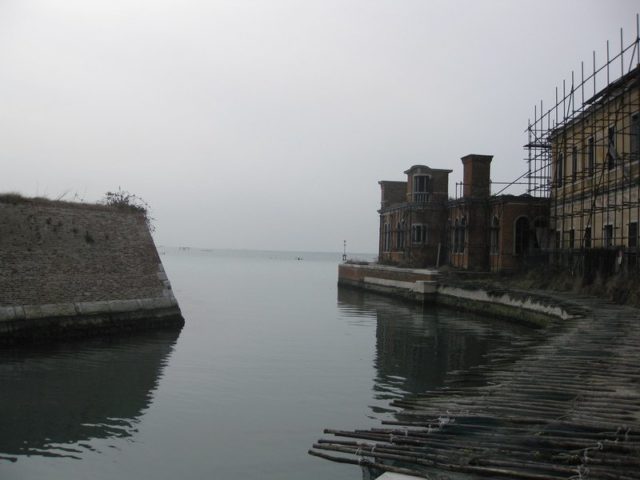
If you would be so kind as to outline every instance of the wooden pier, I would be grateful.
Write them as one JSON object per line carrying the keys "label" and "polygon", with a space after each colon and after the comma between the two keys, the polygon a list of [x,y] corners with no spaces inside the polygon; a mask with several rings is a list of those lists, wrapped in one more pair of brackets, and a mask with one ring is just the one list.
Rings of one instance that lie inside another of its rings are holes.
{"label": "wooden pier", "polygon": [[[523,479],[527,480],[588,479],[640,479],[640,311],[629,307],[610,305],[596,299],[573,298],[589,312],[586,316],[558,322],[547,329],[548,340],[542,343],[520,342],[502,350],[492,353],[487,364],[474,370],[453,374],[444,388],[392,402],[397,409],[393,420],[382,421],[381,427],[350,431],[327,429],[324,433],[333,437],[320,439],[308,453],[332,461],[355,464],[383,472],[392,472],[432,479],[465,478]],[[514,351],[522,352],[517,363],[505,361]],[[481,386],[469,386],[469,379],[484,378]]]}

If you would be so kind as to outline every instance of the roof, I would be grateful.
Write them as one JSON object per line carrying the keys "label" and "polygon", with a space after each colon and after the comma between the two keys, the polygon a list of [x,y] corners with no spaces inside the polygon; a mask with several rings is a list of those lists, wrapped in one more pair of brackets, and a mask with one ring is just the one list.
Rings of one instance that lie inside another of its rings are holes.
{"label": "roof", "polygon": [[387,184],[406,185],[407,182],[405,181],[392,181],[382,180],[377,182],[379,183],[377,184],[383,185]]}
{"label": "roof", "polygon": [[414,165],[404,172],[406,174],[410,174],[414,172],[416,170],[422,170],[427,172],[450,173],[452,172],[452,170],[446,169],[434,169],[429,167],[425,165],[421,165],[417,164],[419,165]]}
{"label": "roof", "polygon": [[[580,108],[582,111],[557,126],[550,131],[549,137],[553,138],[560,134],[567,129],[577,124],[594,111],[598,107],[611,102],[621,95],[640,84],[640,67],[636,66],[631,70],[599,91],[593,96],[586,100]],[[548,149],[548,144],[543,146]]]}

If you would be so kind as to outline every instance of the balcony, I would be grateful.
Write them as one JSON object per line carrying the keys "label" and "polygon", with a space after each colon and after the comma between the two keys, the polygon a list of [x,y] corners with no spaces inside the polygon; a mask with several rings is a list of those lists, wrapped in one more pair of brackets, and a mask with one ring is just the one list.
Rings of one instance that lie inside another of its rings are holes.
{"label": "balcony", "polygon": [[431,198],[431,193],[429,192],[414,192],[412,201],[415,203],[429,203]]}

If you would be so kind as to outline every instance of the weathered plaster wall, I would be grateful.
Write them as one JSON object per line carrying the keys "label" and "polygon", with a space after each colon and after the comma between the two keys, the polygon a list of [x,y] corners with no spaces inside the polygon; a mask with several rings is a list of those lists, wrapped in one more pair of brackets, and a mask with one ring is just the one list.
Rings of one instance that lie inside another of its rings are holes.
{"label": "weathered plaster wall", "polygon": [[[104,206],[8,197],[0,197],[0,336],[19,332],[23,335],[46,325],[49,332],[63,321],[70,329],[81,324],[85,330],[91,329],[91,323],[106,327],[116,320],[118,325],[125,325],[129,317],[140,324],[154,318],[168,321],[173,316],[174,320],[183,321],[143,215],[139,212]],[[58,323],[51,321],[55,318],[60,319]]]}

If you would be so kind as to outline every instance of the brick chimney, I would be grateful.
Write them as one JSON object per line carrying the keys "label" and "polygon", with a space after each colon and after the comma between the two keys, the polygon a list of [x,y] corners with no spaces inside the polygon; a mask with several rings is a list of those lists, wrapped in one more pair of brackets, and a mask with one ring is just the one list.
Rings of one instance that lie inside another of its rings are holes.
{"label": "brick chimney", "polygon": [[470,154],[461,158],[464,167],[463,184],[463,197],[488,198],[491,193],[490,170],[490,166],[493,156],[487,155]]}

